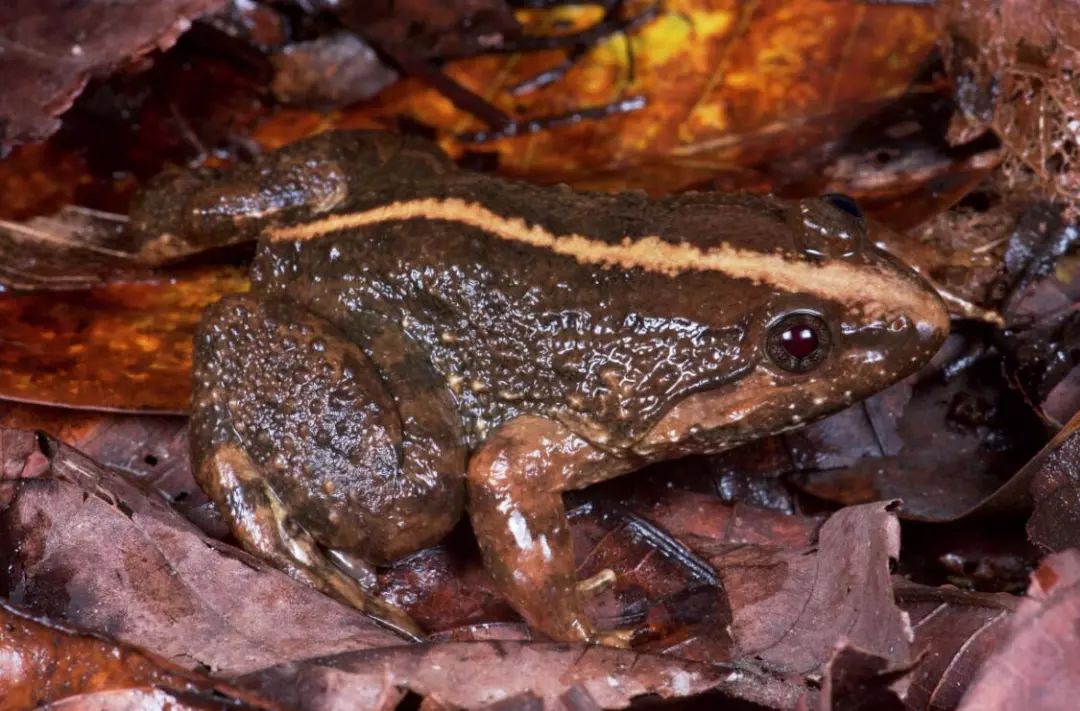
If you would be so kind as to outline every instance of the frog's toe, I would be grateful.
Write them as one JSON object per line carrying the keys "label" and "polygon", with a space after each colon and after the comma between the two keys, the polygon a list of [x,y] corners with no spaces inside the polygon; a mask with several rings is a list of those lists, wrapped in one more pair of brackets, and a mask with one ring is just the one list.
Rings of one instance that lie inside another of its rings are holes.
{"label": "frog's toe", "polygon": [[594,597],[603,593],[611,589],[614,585],[617,579],[615,572],[611,568],[606,568],[591,576],[583,580],[578,581],[577,586],[578,593],[587,597]]}
{"label": "frog's toe", "polygon": [[200,478],[209,484],[211,497],[230,502],[223,512],[234,533],[245,549],[268,560],[290,575],[360,610],[382,625],[412,641],[423,640],[424,632],[403,610],[387,603],[363,588],[359,582],[334,565],[314,538],[288,514],[283,503],[264,477],[258,466],[240,446],[234,443],[223,443],[216,447],[200,464]]}
{"label": "frog's toe", "polygon": [[642,634],[641,628],[628,628],[626,629],[621,629],[602,631],[595,633],[590,642],[595,644],[612,647],[621,648],[630,648],[635,640]]}

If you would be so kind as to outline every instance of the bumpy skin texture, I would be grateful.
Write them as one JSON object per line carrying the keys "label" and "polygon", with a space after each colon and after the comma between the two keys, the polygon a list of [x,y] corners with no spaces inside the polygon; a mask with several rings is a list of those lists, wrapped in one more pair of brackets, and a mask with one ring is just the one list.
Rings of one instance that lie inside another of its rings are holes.
{"label": "bumpy skin texture", "polygon": [[[915,370],[938,348],[949,323],[939,299],[916,275],[871,247],[864,222],[818,199],[790,203],[767,196],[696,194],[653,200],[639,194],[600,195],[514,183],[459,171],[428,143],[373,132],[329,133],[288,147],[229,175],[204,174],[164,180],[140,202],[132,223],[151,237],[167,232],[200,243],[259,233],[251,296],[230,298],[207,311],[196,344],[193,450],[199,477],[248,547],[399,628],[409,626],[367,593],[349,590],[320,551],[337,547],[379,564],[433,542],[453,525],[462,510],[464,480],[469,510],[487,565],[510,600],[531,624],[554,638],[622,642],[624,637],[598,634],[581,612],[561,494],[655,461],[692,452],[712,452],[799,425],[874,392]],[[809,372],[791,372],[777,364],[764,346],[790,313],[814,315],[829,345]]]}

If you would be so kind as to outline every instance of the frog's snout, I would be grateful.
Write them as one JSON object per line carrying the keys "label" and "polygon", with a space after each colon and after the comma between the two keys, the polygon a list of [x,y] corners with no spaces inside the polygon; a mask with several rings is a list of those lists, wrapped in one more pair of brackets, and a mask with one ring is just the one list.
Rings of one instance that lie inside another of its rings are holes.
{"label": "frog's snout", "polygon": [[949,333],[950,327],[950,318],[944,303],[934,290],[934,295],[932,313],[924,315],[913,324],[914,338],[922,349],[931,354],[935,353],[941,346]]}
{"label": "frog's snout", "polygon": [[892,272],[895,286],[885,298],[892,302],[893,317],[887,321],[886,328],[895,336],[894,348],[905,352],[912,364],[920,364],[930,359],[942,345],[950,330],[950,318],[944,302],[931,284],[911,267],[885,251],[870,247],[868,256],[879,264],[879,268]]}

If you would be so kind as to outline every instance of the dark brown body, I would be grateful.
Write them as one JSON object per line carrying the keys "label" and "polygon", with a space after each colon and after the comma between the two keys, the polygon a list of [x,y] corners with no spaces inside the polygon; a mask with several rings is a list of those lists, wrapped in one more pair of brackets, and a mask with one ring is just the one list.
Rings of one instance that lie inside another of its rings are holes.
{"label": "dark brown body", "polygon": [[[192,440],[200,477],[248,546],[401,629],[409,623],[352,584],[324,559],[324,548],[343,549],[378,564],[435,541],[455,523],[466,502],[490,570],[528,621],[556,638],[620,640],[597,636],[581,612],[560,494],[668,456],[722,449],[803,423],[877,390],[910,372],[930,356],[948,328],[942,304],[918,277],[870,247],[862,220],[821,201],[787,202],[764,196],[695,194],[653,201],[639,194],[601,195],[524,185],[457,171],[433,146],[381,134],[356,133],[321,136],[264,158],[261,164],[223,178],[180,178],[150,194],[133,218],[145,231],[219,239],[226,235],[260,234],[251,295],[229,299],[209,310],[197,342]],[[796,369],[776,360],[776,331],[793,315],[821,330],[813,342],[823,349]]]}

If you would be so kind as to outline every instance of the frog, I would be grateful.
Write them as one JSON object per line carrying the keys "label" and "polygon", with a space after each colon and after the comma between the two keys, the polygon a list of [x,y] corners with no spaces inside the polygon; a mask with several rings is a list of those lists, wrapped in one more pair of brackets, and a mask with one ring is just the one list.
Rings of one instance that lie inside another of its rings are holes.
{"label": "frog", "polygon": [[793,429],[851,405],[914,373],[932,357],[949,331],[949,316],[934,289],[913,270],[875,245],[880,229],[842,194],[785,200],[769,194],[697,192],[655,197],[641,192],[591,192],[467,171],[429,140],[385,131],[329,131],[270,151],[237,168],[168,174],[150,185],[131,211],[131,228],[144,236],[201,245],[255,239],[250,292],[224,297],[202,315],[194,341],[190,435],[194,474],[244,548],[413,640],[424,633],[404,611],[379,598],[369,573],[440,541],[467,515],[487,570],[498,589],[533,630],[553,640],[626,646],[636,631],[598,629],[585,610],[596,579],[578,580],[564,495],[671,458],[715,453]]}

